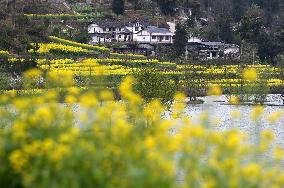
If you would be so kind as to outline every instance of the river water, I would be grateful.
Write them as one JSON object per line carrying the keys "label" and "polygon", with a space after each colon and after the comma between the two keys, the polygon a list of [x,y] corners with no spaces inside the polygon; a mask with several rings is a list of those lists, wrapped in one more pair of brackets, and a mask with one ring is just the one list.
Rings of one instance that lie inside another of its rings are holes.
{"label": "river water", "polygon": [[[249,141],[254,142],[255,140],[256,129],[263,130],[269,130],[273,131],[275,135],[275,139],[274,144],[279,144],[284,147],[284,105],[281,106],[282,102],[280,95],[270,95],[267,97],[267,101],[264,106],[264,110],[263,114],[257,123],[253,121],[251,117],[252,105],[227,105],[228,100],[225,95],[217,97],[211,96],[204,97],[199,99],[205,100],[203,104],[191,105],[186,106],[186,112],[187,116],[191,117],[193,122],[198,123],[201,112],[208,112],[209,118],[210,123],[212,128],[218,130],[223,130],[232,129],[236,128],[247,133],[249,137]],[[278,111],[282,111],[282,116],[279,121],[272,124],[270,124],[267,118],[271,113],[277,112]],[[232,118],[232,111],[239,112],[240,116],[239,118]]]}

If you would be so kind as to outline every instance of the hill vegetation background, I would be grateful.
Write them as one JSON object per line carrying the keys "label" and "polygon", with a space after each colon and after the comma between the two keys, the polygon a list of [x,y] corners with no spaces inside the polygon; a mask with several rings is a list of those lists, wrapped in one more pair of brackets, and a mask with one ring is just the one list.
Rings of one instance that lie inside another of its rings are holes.
{"label": "hill vegetation background", "polygon": [[[283,0],[240,0],[238,1],[230,0],[124,0],[39,0],[7,0],[1,1],[0,18],[0,49],[12,51],[18,54],[24,54],[31,48],[30,44],[34,42],[45,41],[47,36],[54,35],[69,39],[73,39],[80,42],[88,42],[88,37],[86,31],[87,25],[91,22],[99,19],[108,20],[121,20],[125,21],[134,19],[147,20],[152,23],[156,23],[158,26],[167,27],[166,21],[179,22],[183,19],[182,27],[186,29],[188,37],[193,36],[198,36],[207,40],[238,44],[242,48],[243,52],[255,52],[257,56],[262,62],[267,62],[275,66],[283,57],[284,35],[284,13],[283,9],[284,5]],[[33,14],[50,15],[41,19],[35,16],[24,16]],[[51,15],[68,15],[64,16],[52,17]],[[80,20],[76,16],[83,15]]]}

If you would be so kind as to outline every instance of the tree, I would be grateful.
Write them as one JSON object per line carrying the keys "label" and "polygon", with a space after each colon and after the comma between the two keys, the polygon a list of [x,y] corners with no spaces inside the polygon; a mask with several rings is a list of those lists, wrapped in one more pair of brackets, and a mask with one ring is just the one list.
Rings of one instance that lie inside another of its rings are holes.
{"label": "tree", "polygon": [[123,15],[125,10],[125,1],[123,0],[113,0],[112,3],[112,8],[113,12],[117,15]]}
{"label": "tree", "polygon": [[49,23],[45,21],[42,23],[37,21],[33,21],[23,14],[23,7],[22,9],[23,4],[16,6],[12,5],[8,6],[0,4],[0,49],[3,49],[16,52],[17,53],[25,54],[29,48],[31,43],[43,41],[45,39],[46,39]]}
{"label": "tree", "polygon": [[0,20],[0,49],[6,49],[4,50],[14,51],[18,53],[26,52],[27,49],[31,42],[30,40],[30,36],[26,34],[27,26],[25,16],[21,15],[15,17],[15,19],[14,23],[9,20],[9,17],[5,20]]}
{"label": "tree", "polygon": [[246,12],[241,21],[241,26],[239,30],[241,34],[241,37],[249,42],[254,43],[256,43],[256,41],[261,32],[261,30],[264,24],[264,13],[262,9],[257,5],[253,4]]}
{"label": "tree", "polygon": [[239,22],[242,18],[245,12],[246,6],[246,2],[248,1],[244,0],[237,0],[239,1],[232,0],[232,16],[234,20],[234,21]]}
{"label": "tree", "polygon": [[194,17],[196,19],[200,17],[201,13],[201,9],[200,9],[201,7],[200,2],[197,0],[191,0],[190,5],[190,6],[192,9],[192,17]]}
{"label": "tree", "polygon": [[231,20],[229,16],[223,16],[221,17],[220,17],[218,22],[219,30],[219,35],[221,40],[226,42],[229,43],[233,42],[233,32],[231,28]]}
{"label": "tree", "polygon": [[169,15],[173,16],[175,13],[176,1],[174,0],[157,0],[157,2],[160,8],[161,12],[165,15]]}
{"label": "tree", "polygon": [[262,62],[267,61],[273,65],[276,65],[276,57],[281,51],[281,47],[279,42],[278,44],[277,38],[274,36],[270,34],[264,33],[262,33],[258,38],[257,42],[258,48],[257,54]]}
{"label": "tree", "polygon": [[134,10],[137,10],[141,9],[141,5],[139,0],[129,0],[129,2],[131,2],[134,6]]}
{"label": "tree", "polygon": [[176,57],[179,57],[185,54],[186,47],[188,39],[187,32],[185,26],[184,26],[179,23],[176,27],[175,38],[173,45]]}

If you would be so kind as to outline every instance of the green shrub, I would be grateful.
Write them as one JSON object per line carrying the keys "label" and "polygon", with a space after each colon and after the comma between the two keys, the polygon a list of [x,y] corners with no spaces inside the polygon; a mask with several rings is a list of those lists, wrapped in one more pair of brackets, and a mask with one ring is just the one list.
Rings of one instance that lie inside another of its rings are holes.
{"label": "green shrub", "polygon": [[157,70],[152,68],[153,69],[142,69],[135,73],[134,72],[134,76],[136,81],[135,87],[135,91],[140,95],[146,100],[148,101],[154,98],[160,98],[165,101],[171,100],[174,94],[179,88],[178,84],[175,83],[175,81],[171,80],[169,76],[161,73],[157,72]]}

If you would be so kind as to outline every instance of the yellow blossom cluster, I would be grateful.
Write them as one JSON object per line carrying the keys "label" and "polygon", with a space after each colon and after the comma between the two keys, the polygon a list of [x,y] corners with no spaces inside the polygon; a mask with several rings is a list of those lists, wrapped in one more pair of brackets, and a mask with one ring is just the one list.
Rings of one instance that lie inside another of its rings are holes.
{"label": "yellow blossom cluster", "polygon": [[49,40],[50,39],[57,43],[61,43],[67,45],[73,46],[74,47],[86,49],[92,51],[97,51],[107,53],[109,53],[110,49],[102,46],[91,45],[89,44],[80,43],[73,41],[68,40],[53,36],[49,36]]}
{"label": "yellow blossom cluster", "polygon": [[10,55],[10,53],[8,51],[0,50],[0,57],[9,57]]}
{"label": "yellow blossom cluster", "polygon": [[[50,42],[52,43],[40,43],[39,45],[39,49],[35,51],[38,53],[48,53],[52,50],[56,50],[64,52],[77,53],[89,53],[89,50],[80,47],[76,47],[62,44],[54,43]],[[33,49],[32,49],[28,51],[31,52],[33,52]]]}
{"label": "yellow blossom cluster", "polygon": [[110,57],[113,58],[128,59],[146,59],[147,57],[143,55],[135,54],[126,54],[114,53],[110,53]]}
{"label": "yellow blossom cluster", "polygon": [[62,18],[60,19],[65,18],[82,18],[86,17],[86,15],[78,14],[26,14],[24,15],[28,17],[39,18],[54,18],[58,19]]}
{"label": "yellow blossom cluster", "polygon": [[243,75],[244,79],[248,80],[249,81],[256,81],[258,77],[258,75],[256,69],[252,68],[248,68],[243,71]]}

